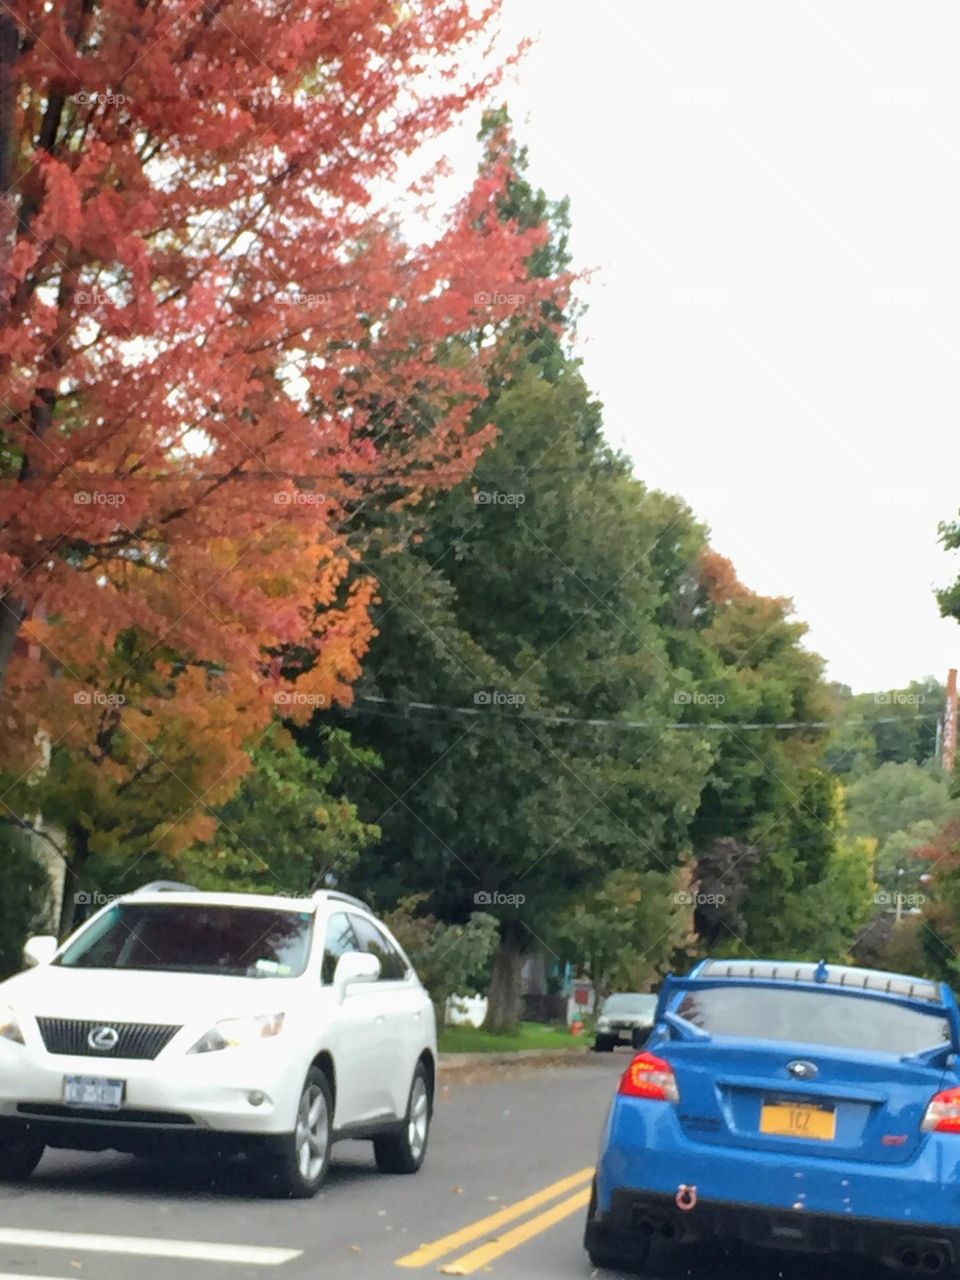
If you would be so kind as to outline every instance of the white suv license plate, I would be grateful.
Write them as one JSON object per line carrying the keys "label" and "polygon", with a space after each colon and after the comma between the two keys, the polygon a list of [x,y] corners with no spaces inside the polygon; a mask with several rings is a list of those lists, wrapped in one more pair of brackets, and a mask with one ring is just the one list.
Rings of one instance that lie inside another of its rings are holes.
{"label": "white suv license plate", "polygon": [[66,1106],[107,1110],[116,1110],[122,1106],[124,1095],[124,1081],[105,1078],[79,1076],[65,1076],[63,1083],[63,1099]]}

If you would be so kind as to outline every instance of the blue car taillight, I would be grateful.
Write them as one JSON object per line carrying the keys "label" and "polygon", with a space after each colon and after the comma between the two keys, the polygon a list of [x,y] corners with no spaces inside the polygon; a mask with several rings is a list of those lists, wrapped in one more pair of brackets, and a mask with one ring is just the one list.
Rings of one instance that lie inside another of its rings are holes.
{"label": "blue car taillight", "polygon": [[665,1060],[651,1053],[641,1053],[633,1059],[621,1079],[618,1092],[622,1096],[641,1098],[675,1103],[679,1102],[679,1092],[673,1067]]}
{"label": "blue car taillight", "polygon": [[939,1093],[930,1101],[921,1126],[924,1132],[943,1132],[960,1134],[960,1088],[955,1087]]}

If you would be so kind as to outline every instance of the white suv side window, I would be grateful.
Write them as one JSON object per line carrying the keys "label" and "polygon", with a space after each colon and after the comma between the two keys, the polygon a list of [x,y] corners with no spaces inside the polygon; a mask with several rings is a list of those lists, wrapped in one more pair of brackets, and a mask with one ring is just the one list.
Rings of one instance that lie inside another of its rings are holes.
{"label": "white suv side window", "polygon": [[385,935],[371,920],[352,914],[349,920],[360,943],[360,950],[377,956],[381,964],[380,981],[404,980],[409,973],[408,965],[401,954]]}
{"label": "white suv side window", "polygon": [[330,916],[326,928],[321,973],[322,982],[327,985],[332,984],[338,960],[343,954],[364,950],[355,933],[351,923],[351,918],[345,913],[339,912]]}

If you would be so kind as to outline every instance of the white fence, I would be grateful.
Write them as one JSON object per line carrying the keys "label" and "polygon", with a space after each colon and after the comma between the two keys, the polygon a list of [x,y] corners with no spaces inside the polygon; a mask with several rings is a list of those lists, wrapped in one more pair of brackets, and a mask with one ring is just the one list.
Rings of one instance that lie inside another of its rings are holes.
{"label": "white fence", "polygon": [[453,996],[448,999],[446,1010],[446,1020],[448,1025],[466,1025],[478,1028],[482,1025],[486,1015],[488,1002],[487,997],[475,996]]}

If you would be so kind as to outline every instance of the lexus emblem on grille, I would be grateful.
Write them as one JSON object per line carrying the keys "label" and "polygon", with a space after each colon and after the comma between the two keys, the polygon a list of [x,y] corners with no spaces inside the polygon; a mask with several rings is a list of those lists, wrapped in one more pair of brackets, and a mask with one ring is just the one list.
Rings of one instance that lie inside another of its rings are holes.
{"label": "lexus emblem on grille", "polygon": [[114,1027],[104,1025],[92,1028],[87,1037],[88,1046],[95,1051],[108,1052],[114,1049],[119,1041],[119,1033]]}
{"label": "lexus emblem on grille", "polygon": [[794,1061],[788,1064],[788,1071],[794,1076],[801,1079],[810,1079],[814,1077],[818,1074],[818,1069],[813,1062],[799,1060],[801,1061]]}

